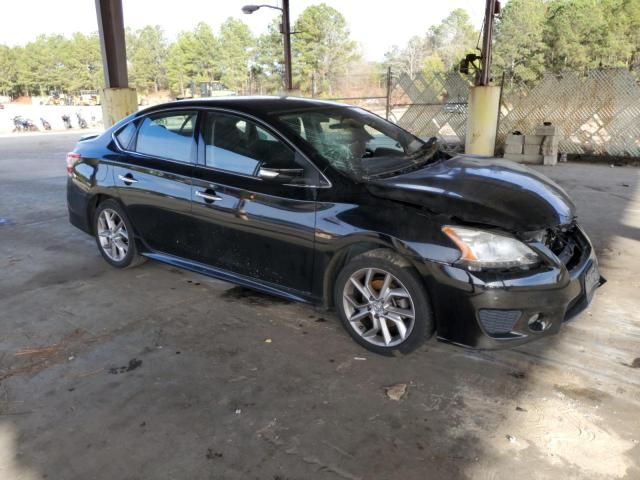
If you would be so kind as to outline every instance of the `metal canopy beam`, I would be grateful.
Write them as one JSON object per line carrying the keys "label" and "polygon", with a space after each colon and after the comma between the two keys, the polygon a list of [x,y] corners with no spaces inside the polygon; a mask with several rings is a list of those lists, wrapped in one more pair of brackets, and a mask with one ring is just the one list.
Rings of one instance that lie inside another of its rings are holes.
{"label": "metal canopy beam", "polygon": [[126,58],[126,48],[122,4],[121,0],[95,0],[100,39],[102,55],[105,84],[105,88],[124,88],[128,87],[128,78]]}

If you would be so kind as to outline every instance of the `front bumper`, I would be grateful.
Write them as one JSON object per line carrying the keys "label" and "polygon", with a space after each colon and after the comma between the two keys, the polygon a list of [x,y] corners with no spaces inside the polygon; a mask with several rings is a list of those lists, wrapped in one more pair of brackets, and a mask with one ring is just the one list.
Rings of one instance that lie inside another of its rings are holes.
{"label": "front bumper", "polygon": [[474,348],[491,349],[506,348],[529,342],[558,332],[563,322],[577,315],[589,305],[597,288],[605,282],[599,274],[597,259],[589,239],[580,228],[575,226],[576,241],[579,245],[573,258],[567,264],[541,243],[532,245],[543,259],[543,264],[535,271],[493,273],[489,272],[471,272],[451,265],[432,265],[425,279],[431,298],[436,320],[438,338],[444,341]]}

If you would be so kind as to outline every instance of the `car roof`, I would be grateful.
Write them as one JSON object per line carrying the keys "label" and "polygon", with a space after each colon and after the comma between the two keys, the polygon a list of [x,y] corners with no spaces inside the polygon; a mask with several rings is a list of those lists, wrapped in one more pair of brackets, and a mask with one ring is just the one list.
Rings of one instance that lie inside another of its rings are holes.
{"label": "car roof", "polygon": [[228,97],[220,97],[189,99],[180,100],[156,105],[143,110],[139,113],[145,113],[173,107],[209,107],[228,108],[248,113],[252,113],[260,116],[305,110],[309,109],[328,108],[343,108],[349,106],[347,105],[334,102],[314,99],[284,96],[279,97],[275,96],[230,96]]}

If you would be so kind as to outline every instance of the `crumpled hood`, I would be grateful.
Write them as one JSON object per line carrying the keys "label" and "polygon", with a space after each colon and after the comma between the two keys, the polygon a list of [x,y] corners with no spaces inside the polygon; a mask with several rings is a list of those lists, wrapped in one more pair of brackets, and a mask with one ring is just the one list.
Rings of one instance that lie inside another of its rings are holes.
{"label": "crumpled hood", "polygon": [[565,191],[549,178],[525,166],[506,160],[466,155],[461,155],[438,162],[415,171],[389,178],[369,180],[368,189],[373,195],[425,207],[433,212],[458,218],[465,222],[486,224],[507,230],[521,232],[538,230],[572,222],[575,216],[575,206]]}

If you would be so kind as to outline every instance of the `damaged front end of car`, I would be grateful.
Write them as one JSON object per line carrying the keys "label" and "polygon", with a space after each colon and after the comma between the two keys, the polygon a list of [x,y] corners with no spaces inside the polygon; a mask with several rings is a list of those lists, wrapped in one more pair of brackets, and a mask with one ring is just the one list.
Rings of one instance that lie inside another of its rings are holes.
{"label": "damaged front end of car", "polygon": [[454,261],[425,261],[423,277],[430,293],[435,313],[439,338],[452,343],[479,348],[511,347],[559,331],[562,323],[577,315],[589,305],[597,288],[606,281],[600,275],[593,246],[582,228],[577,224],[574,204],[561,187],[537,172],[512,162],[461,155],[404,175],[372,182],[369,188],[374,195],[417,206],[427,214],[444,220],[441,231],[448,245],[458,250],[458,258]]}

